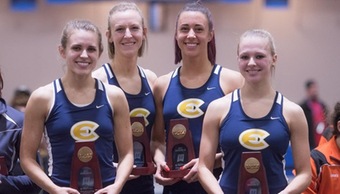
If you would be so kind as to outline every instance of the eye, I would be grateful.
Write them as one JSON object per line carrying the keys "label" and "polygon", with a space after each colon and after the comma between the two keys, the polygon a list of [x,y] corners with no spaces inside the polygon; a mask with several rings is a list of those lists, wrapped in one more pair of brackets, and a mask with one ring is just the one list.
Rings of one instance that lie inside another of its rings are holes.
{"label": "eye", "polygon": [[241,55],[240,58],[242,60],[248,60],[249,58],[249,56],[245,55]]}
{"label": "eye", "polygon": [[195,27],[194,31],[196,32],[194,33],[199,33],[204,31],[204,28],[202,27]]}
{"label": "eye", "polygon": [[179,30],[181,31],[179,32],[187,32],[191,29],[190,28],[186,26],[182,26],[182,28],[181,26]]}
{"label": "eye", "polygon": [[77,45],[73,46],[70,48],[74,51],[81,51],[82,50],[81,46]]}
{"label": "eye", "polygon": [[137,31],[141,28],[138,26],[133,26],[129,29],[131,29],[131,31]]}
{"label": "eye", "polygon": [[119,27],[115,29],[115,32],[125,32],[125,28],[121,27]]}
{"label": "eye", "polygon": [[97,48],[95,47],[89,47],[87,50],[87,52],[91,52],[92,53],[97,51]]}
{"label": "eye", "polygon": [[265,58],[265,55],[256,55],[256,59],[261,59]]}

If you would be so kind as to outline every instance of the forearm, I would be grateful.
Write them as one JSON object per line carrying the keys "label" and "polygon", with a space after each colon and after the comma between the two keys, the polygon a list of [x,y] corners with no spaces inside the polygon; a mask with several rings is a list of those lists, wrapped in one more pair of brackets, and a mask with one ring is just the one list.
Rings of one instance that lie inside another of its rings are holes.
{"label": "forearm", "polygon": [[307,174],[300,174],[295,177],[294,178],[283,191],[280,192],[280,194],[292,194],[301,193],[306,190],[306,189],[310,183],[311,177]]}
{"label": "forearm", "polygon": [[207,168],[199,166],[198,175],[199,177],[199,181],[207,193],[219,194],[223,194],[223,192],[220,186],[219,186],[218,182],[210,170]]}
{"label": "forearm", "polygon": [[21,161],[21,165],[23,170],[30,179],[39,186],[39,187],[48,192],[51,193],[58,188],[58,186],[54,184],[51,180],[41,168],[41,167],[35,160],[31,159],[22,159]]}
{"label": "forearm", "polygon": [[133,155],[131,151],[130,153],[126,154],[119,162],[117,168],[117,170],[115,182],[114,184],[116,185],[117,191],[119,191],[120,192],[123,187],[123,186],[127,180],[131,172],[133,165]]}
{"label": "forearm", "polygon": [[158,164],[159,164],[165,161],[165,158],[166,148],[165,144],[161,143],[157,141],[152,141],[151,144],[152,149],[155,163]]}
{"label": "forearm", "polygon": [[312,175],[311,182],[310,184],[304,192],[301,193],[304,194],[317,194],[318,190],[317,192],[317,182],[316,178],[317,180],[316,171],[315,173],[314,169],[312,169]]}
{"label": "forearm", "polygon": [[[223,192],[216,178],[213,173],[213,168],[217,168],[216,163],[219,163],[219,166],[221,166],[221,159],[222,154],[221,153],[215,154],[210,150],[216,150],[215,148],[209,149],[203,149],[209,147],[210,146],[206,146],[208,147],[201,147],[202,149],[200,149],[200,154],[198,166],[198,172],[199,180],[203,187],[207,192],[208,193],[218,194],[222,194]],[[220,162],[216,162],[219,160]]]}

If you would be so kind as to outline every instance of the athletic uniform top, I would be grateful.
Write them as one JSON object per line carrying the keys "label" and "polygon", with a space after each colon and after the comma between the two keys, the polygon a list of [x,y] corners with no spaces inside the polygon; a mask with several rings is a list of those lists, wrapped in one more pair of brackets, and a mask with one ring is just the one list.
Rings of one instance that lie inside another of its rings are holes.
{"label": "athletic uniform top", "polygon": [[[152,91],[147,80],[147,78],[143,70],[140,66],[137,66],[141,80],[141,91],[137,94],[130,94],[124,91],[121,87],[109,63],[107,63],[102,66],[105,70],[109,84],[114,85],[122,89],[124,92],[128,102],[130,114],[131,117],[138,116],[143,116],[144,118],[146,127],[145,128],[148,134],[149,140],[151,135],[151,131],[154,123],[156,110],[155,107],[155,103]],[[154,193],[153,176],[151,175],[149,176],[141,176],[138,178],[127,181],[122,190],[120,194],[135,194]],[[114,146],[114,152],[117,157],[116,151],[115,144]],[[118,157],[113,160],[118,161]]]}
{"label": "athletic uniform top", "polygon": [[290,132],[282,112],[283,102],[283,96],[277,92],[270,112],[265,116],[261,118],[251,118],[246,115],[243,110],[240,101],[239,88],[232,93],[232,101],[229,112],[221,125],[220,132],[220,144],[223,154],[224,164],[225,168],[224,168],[220,182],[221,187],[225,193],[236,194],[241,161],[241,156],[242,152],[255,151],[260,151],[262,154],[262,158],[266,172],[269,189],[269,193],[277,193],[285,188],[288,183],[285,171],[285,165],[284,156],[288,147],[290,139]]}
{"label": "athletic uniform top", "polygon": [[163,102],[163,112],[166,132],[167,131],[168,134],[170,121],[172,119],[184,118],[188,118],[189,122],[189,127],[192,135],[196,157],[198,157],[200,143],[202,131],[202,127],[204,115],[207,108],[210,102],[220,97],[225,96],[219,82],[220,74],[221,70],[221,66],[217,65],[214,65],[212,72],[207,82],[199,88],[191,89],[185,87],[181,84],[179,75],[181,67],[178,67],[174,72],[171,78],[169,86],[165,94]]}
{"label": "athletic uniform top", "polygon": [[114,182],[116,174],[116,170],[113,165],[113,143],[114,126],[112,114],[113,112],[104,87],[103,83],[96,79],[95,85],[96,89],[95,98],[93,102],[87,105],[76,105],[69,101],[64,91],[61,79],[58,79],[53,82],[54,88],[54,100],[51,107],[50,112],[45,123],[45,134],[49,158],[49,164],[48,173],[54,183],[60,186],[70,186],[71,162],[75,144],[76,141],[95,141],[95,150],[98,157],[103,186],[106,186]]}
{"label": "athletic uniform top", "polygon": [[[201,86],[200,88],[190,89],[183,86],[180,81],[180,71],[181,67],[178,67],[173,73],[167,90],[164,97],[163,104],[163,112],[166,134],[168,134],[170,129],[169,128],[170,120],[172,119],[187,118],[189,122],[189,127],[192,135],[196,158],[198,158],[199,154],[199,149],[202,132],[202,127],[204,115],[208,106],[210,102],[225,95],[221,87],[219,82],[220,74],[222,67],[218,65],[214,65],[210,76],[206,83]],[[171,186],[166,186],[164,190],[171,190],[172,193],[187,193],[185,194],[194,193],[196,194],[201,193],[205,193],[203,189],[198,182],[196,182],[188,185],[185,181],[181,181]]]}
{"label": "athletic uniform top", "polygon": [[152,91],[150,87],[145,74],[142,68],[138,66],[139,74],[141,78],[142,84],[141,90],[139,94],[130,94],[124,91],[121,87],[118,82],[113,71],[112,72],[111,66],[107,63],[103,65],[103,66],[107,75],[108,83],[112,85],[114,85],[122,89],[123,90],[127,99],[129,106],[130,115],[131,117],[136,116],[143,116],[145,119],[146,130],[147,130],[149,138],[150,138],[151,134],[151,130],[154,122],[155,116],[155,103]]}
{"label": "athletic uniform top", "polygon": [[19,171],[21,172],[13,172],[17,170],[15,167],[17,165],[21,165],[17,162],[19,155],[21,134],[23,125],[24,116],[23,112],[21,112],[7,105],[4,99],[0,98],[0,156],[3,156],[6,160],[6,165],[8,172],[8,176],[2,175],[0,173],[0,193],[9,193],[13,194],[28,193],[39,193],[40,188],[31,181],[28,176],[24,175],[20,168]]}

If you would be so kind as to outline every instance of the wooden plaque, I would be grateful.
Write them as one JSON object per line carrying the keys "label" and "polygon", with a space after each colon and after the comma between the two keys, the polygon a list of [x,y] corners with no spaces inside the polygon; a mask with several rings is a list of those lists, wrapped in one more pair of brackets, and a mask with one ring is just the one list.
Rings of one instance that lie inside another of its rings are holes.
{"label": "wooden plaque", "polygon": [[269,194],[268,184],[266,174],[265,168],[262,161],[262,156],[261,152],[255,151],[257,152],[243,152],[242,155],[241,160],[240,173],[238,183],[238,194]]}
{"label": "wooden plaque", "polygon": [[190,130],[189,129],[189,121],[185,117],[181,119],[174,119],[170,120],[170,126],[168,134],[166,156],[166,162],[170,169],[169,172],[162,170],[162,176],[169,178],[180,178],[185,176],[191,169],[186,169],[182,170],[179,168],[190,161],[195,158],[194,148]]}
{"label": "wooden plaque", "polygon": [[96,191],[102,188],[102,183],[99,162],[95,150],[94,142],[76,142],[72,160],[71,179],[71,187],[78,190],[82,194],[92,194]]}
{"label": "wooden plaque", "polygon": [[131,174],[136,175],[150,175],[155,173],[156,172],[156,168],[152,160],[151,154],[150,151],[150,142],[148,134],[145,128],[145,122],[144,117],[132,117],[130,118],[131,122],[131,125],[133,137],[134,164],[135,166],[132,170]]}

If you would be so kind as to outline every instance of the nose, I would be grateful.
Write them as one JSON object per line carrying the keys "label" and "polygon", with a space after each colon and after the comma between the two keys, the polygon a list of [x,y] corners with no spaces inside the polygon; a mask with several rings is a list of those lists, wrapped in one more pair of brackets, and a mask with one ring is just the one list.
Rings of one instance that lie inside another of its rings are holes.
{"label": "nose", "polygon": [[195,33],[193,29],[190,29],[188,33],[188,36],[186,37],[191,38],[196,38],[196,37]]}
{"label": "nose", "polygon": [[131,37],[131,32],[129,28],[126,28],[124,37]]}
{"label": "nose", "polygon": [[89,57],[88,56],[86,49],[84,49],[81,54],[81,57],[85,58]]}
{"label": "nose", "polygon": [[256,65],[255,61],[253,57],[250,57],[248,64],[249,65]]}

